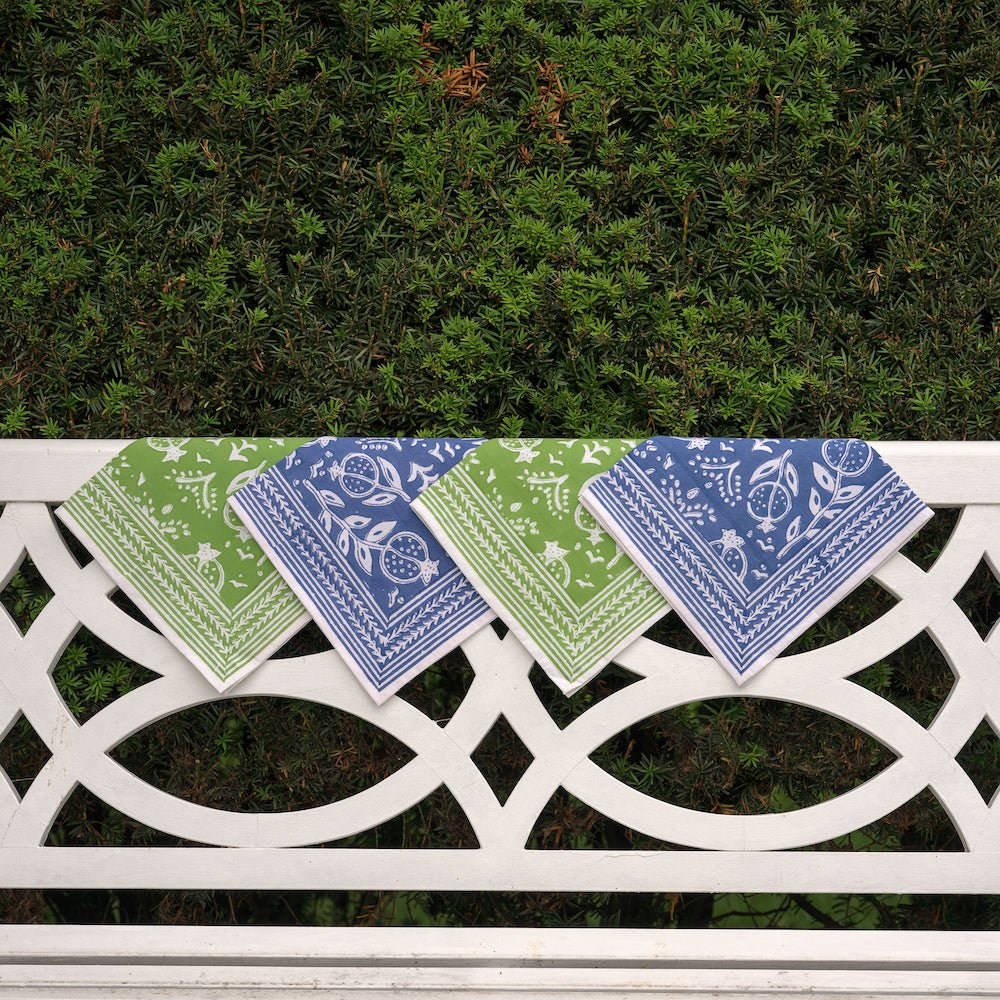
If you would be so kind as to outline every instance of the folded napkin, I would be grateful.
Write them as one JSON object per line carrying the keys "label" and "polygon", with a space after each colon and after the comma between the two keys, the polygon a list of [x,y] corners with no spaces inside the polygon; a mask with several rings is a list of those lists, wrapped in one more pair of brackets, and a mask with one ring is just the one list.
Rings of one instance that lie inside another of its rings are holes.
{"label": "folded napkin", "polygon": [[715,657],[729,670],[742,684],[866,578],[932,516],[932,512],[867,442],[854,439],[721,439],[653,437],[636,447],[611,469],[595,478],[582,492],[581,502],[623,547]]}
{"label": "folded napkin", "polygon": [[276,650],[308,620],[306,610],[226,504],[226,497],[294,448],[303,439],[153,439],[132,442],[55,511],[151,622],[222,692],[238,682]]}
{"label": "folded napkin", "polygon": [[324,437],[301,447],[230,498],[231,505],[374,700],[380,704],[413,677],[496,617],[410,508],[410,501],[479,443],[458,439],[361,439]]}
{"label": "folded napkin", "polygon": [[622,457],[635,442],[598,440],[506,439],[486,441],[416,499],[413,508],[484,597],[566,695],[575,691],[667,611],[664,599],[580,505],[577,496],[584,482]]}

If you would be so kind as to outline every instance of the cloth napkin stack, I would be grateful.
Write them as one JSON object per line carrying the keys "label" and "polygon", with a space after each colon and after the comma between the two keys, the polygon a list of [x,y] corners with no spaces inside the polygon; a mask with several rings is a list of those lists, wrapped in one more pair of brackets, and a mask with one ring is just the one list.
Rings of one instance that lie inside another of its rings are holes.
{"label": "cloth napkin stack", "polygon": [[933,514],[870,444],[856,439],[726,439],[654,437],[644,440],[331,438],[314,439],[148,439],[128,446],[57,511],[134,602],[221,692],[241,680],[312,616],[372,698],[380,704],[421,671],[499,615],[563,692],[575,692],[672,607],[740,685],[751,677],[906,542]]}

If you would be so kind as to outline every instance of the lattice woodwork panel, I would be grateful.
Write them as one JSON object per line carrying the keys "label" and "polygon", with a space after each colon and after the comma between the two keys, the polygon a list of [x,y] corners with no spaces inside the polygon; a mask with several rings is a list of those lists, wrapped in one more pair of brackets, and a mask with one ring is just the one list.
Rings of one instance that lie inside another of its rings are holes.
{"label": "lattice woodwork panel", "polygon": [[[0,609],[0,740],[22,713],[52,754],[23,795],[0,770],[0,882],[6,885],[294,887],[652,889],[955,891],[1000,891],[1000,806],[987,803],[956,758],[984,720],[1000,730],[1000,629],[983,636],[955,600],[981,561],[1000,566],[1000,503],[967,504],[939,558],[926,571],[898,553],[873,576],[897,601],[889,610],[854,633],[814,650],[781,657],[739,690],[739,696],[791,702],[830,714],[869,734],[896,755],[896,760],[862,785],[838,797],[789,813],[746,816],[703,813],[655,799],[618,780],[589,759],[596,748],[633,724],[680,705],[737,694],[730,676],[707,657],[642,638],[617,657],[618,665],[639,679],[603,698],[560,730],[529,681],[532,659],[513,634],[485,628],[461,646],[476,676],[460,706],[443,727],[405,700],[406,691],[375,707],[333,650],[267,662],[232,694],[220,696],[163,637],[119,608],[112,599],[116,587],[97,563],[77,564],[45,503],[61,495],[49,484],[33,499],[8,501],[0,518],[0,582],[7,583],[27,554],[54,594],[23,634],[5,609]],[[409,747],[415,757],[387,778],[349,798],[292,813],[238,813],[196,805],[159,790],[118,764],[108,752],[138,730],[189,707],[231,696],[268,696],[310,700],[361,717]],[[959,855],[860,856],[779,852],[831,840],[875,822],[928,788],[941,801],[966,849]],[[53,669],[80,626],[157,676],[80,723],[70,712],[52,680]],[[445,785],[467,816],[481,847],[472,851],[305,849],[377,827]],[[927,631],[955,674],[955,684],[928,727],[850,679]],[[695,852],[543,852],[524,849],[540,815],[559,788],[623,826]],[[61,808],[78,784],[139,823],[182,839],[240,851],[205,848],[55,848],[42,846]],[[475,763],[476,751],[502,714],[532,759],[502,804]],[[967,463],[982,470],[968,491],[977,501],[1000,481],[1000,449],[993,464]],[[19,495],[0,477],[0,495]],[[73,455],[73,443],[47,448]],[[954,486],[939,489],[954,504]]]}

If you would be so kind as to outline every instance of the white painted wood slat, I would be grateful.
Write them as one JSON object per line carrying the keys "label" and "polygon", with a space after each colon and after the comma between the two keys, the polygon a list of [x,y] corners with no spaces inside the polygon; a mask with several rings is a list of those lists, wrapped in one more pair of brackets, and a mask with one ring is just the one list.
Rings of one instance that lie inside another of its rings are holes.
{"label": "white painted wood slat", "polygon": [[578,929],[569,930],[397,928],[216,928],[209,942],[203,932],[190,928],[17,928],[0,929],[0,997],[117,997],[182,996],[194,998],[264,996],[392,997],[400,995],[466,997],[619,997],[646,995],[680,998],[805,996],[818,997],[986,997],[1000,989],[1000,939],[993,933],[778,931],[665,931]]}

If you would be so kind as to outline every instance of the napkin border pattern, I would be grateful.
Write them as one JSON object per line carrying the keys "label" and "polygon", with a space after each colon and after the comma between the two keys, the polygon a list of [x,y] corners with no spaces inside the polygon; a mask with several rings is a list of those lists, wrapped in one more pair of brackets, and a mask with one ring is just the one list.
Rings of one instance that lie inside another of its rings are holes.
{"label": "napkin border pattern", "polygon": [[[274,569],[230,611],[214,598],[207,584],[192,573],[142,523],[141,512],[123,502],[128,499],[106,467],[97,473],[54,513],[76,534],[117,585],[155,625],[169,634],[171,639],[220,693],[234,685],[236,677],[242,677],[261,664],[307,622],[310,617]],[[118,561],[137,563],[170,597],[170,613],[152,604],[123,573]],[[273,637],[251,661],[239,654],[268,634]],[[120,528],[117,536],[108,532],[113,524]]]}
{"label": "napkin border pattern", "polygon": [[[375,690],[376,703],[381,703],[425,668],[435,663],[494,619],[493,611],[482,611],[483,598],[464,580],[458,567],[444,576],[431,595],[394,623],[357,598],[355,583],[343,580],[351,565],[332,545],[326,552],[295,510],[293,495],[277,488],[272,478],[265,473],[228,501],[259,544],[271,554],[280,546],[292,546],[297,555],[314,568],[313,576],[289,571],[284,580],[311,612],[314,621],[360,681]],[[336,606],[353,628],[347,638],[330,627],[323,605]],[[431,628],[447,618],[455,631],[445,642],[427,638]],[[366,670],[355,663],[359,659],[380,661],[377,670]]]}
{"label": "napkin border pattern", "polygon": [[[481,595],[521,641],[556,684],[567,695],[574,693],[669,611],[659,595],[639,570],[624,576],[581,606],[572,605],[561,591],[551,585],[543,570],[531,574],[524,569],[537,564],[537,558],[497,519],[471,501],[477,495],[466,470],[459,464],[436,484],[433,492],[420,495],[411,505]],[[625,619],[635,626],[595,664],[581,671],[578,663],[602,637],[601,622],[610,618]],[[511,600],[501,600],[489,580],[503,578],[517,596],[519,615],[529,621],[541,619],[548,628],[527,630],[506,611]],[[452,543],[446,522],[450,520],[477,542],[475,562]],[[542,645],[536,636],[555,630],[560,640],[552,649]],[[550,609],[553,600],[566,609],[566,617],[555,616]],[[645,598],[636,602],[637,592],[646,591]]]}
{"label": "napkin border pattern", "polygon": [[[855,499],[841,518],[827,526],[811,539],[786,569],[744,598],[725,584],[716,567],[706,565],[704,540],[674,513],[650,484],[636,461],[628,455],[607,471],[591,480],[581,493],[581,502],[624,548],[708,649],[724,664],[731,664],[738,683],[744,683],[837,603],[920,529],[934,514],[892,469]],[[720,616],[743,637],[759,635],[748,648],[741,647],[716,626]],[[802,606],[785,617],[780,632],[765,639],[759,632],[786,613],[791,603],[805,596]],[[609,508],[621,505],[629,511],[631,519],[618,518]],[[850,554],[843,547],[850,535],[861,539]],[[907,517],[904,527],[893,530],[890,519]],[[809,591],[816,578],[823,582]]]}

